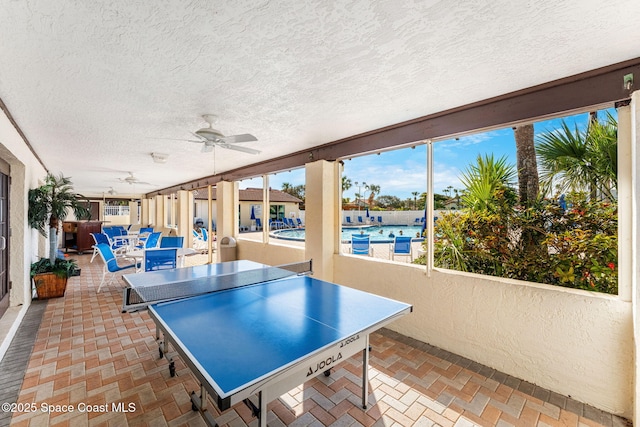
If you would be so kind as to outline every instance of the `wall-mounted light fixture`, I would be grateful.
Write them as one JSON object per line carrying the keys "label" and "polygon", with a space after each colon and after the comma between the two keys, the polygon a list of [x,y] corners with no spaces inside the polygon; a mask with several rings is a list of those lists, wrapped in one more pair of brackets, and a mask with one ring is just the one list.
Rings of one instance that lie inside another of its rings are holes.
{"label": "wall-mounted light fixture", "polygon": [[623,86],[625,90],[629,91],[633,87],[634,79],[633,73],[632,73],[625,75],[623,78]]}

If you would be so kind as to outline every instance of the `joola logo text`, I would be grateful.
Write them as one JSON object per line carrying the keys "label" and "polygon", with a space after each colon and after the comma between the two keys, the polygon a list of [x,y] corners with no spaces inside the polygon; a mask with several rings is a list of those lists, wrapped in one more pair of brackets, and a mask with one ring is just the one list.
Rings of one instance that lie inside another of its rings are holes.
{"label": "joola logo text", "polygon": [[342,359],[342,353],[337,353],[339,354],[331,356],[324,360],[323,360],[316,364],[316,366],[310,366],[307,373],[307,377],[314,375],[319,372],[325,371],[338,361]]}

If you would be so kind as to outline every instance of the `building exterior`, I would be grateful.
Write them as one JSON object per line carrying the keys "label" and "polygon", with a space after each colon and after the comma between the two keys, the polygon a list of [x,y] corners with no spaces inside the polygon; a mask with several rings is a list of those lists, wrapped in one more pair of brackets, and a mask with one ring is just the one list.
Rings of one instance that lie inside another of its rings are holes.
{"label": "building exterior", "polygon": [[[241,231],[256,231],[256,219],[260,219],[262,224],[269,224],[262,217],[262,207],[264,198],[263,189],[259,188],[239,189],[239,226]],[[300,203],[303,201],[285,192],[269,188],[269,215],[268,220],[281,220],[284,218],[304,218],[304,210],[300,210]],[[194,208],[195,217],[202,218],[206,222],[208,218],[208,208],[207,206],[208,196],[206,191],[199,191],[194,198],[195,207]],[[214,225],[217,219],[217,193],[215,187],[212,191],[212,210],[213,212],[212,219]]]}

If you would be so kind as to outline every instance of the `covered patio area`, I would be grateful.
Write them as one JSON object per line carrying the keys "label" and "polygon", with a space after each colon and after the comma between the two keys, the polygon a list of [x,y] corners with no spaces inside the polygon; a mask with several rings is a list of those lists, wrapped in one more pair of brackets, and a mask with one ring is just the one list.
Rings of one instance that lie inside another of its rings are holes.
{"label": "covered patio area", "polygon": [[[96,293],[102,267],[99,260],[89,264],[90,255],[77,256],[82,272],[81,276],[71,278],[65,297],[47,301],[31,354],[23,353],[28,362],[16,403],[24,408],[37,403],[35,410],[17,411],[11,419],[11,426],[33,426],[204,425],[201,416],[192,410],[188,394],[199,386],[180,358],[176,357],[177,376],[170,377],[166,359],[159,359],[154,325],[146,312],[121,313],[123,281],[104,287],[100,294]],[[270,426],[474,426],[626,426],[628,421],[446,351],[384,328],[371,336],[370,387],[369,410],[359,408],[361,357],[351,358],[338,365],[330,377],[320,376],[292,390],[269,405],[268,420]],[[219,424],[230,426],[257,425],[246,406],[240,404],[217,416]],[[9,371],[1,370],[0,384]],[[43,404],[52,412],[43,412]]]}

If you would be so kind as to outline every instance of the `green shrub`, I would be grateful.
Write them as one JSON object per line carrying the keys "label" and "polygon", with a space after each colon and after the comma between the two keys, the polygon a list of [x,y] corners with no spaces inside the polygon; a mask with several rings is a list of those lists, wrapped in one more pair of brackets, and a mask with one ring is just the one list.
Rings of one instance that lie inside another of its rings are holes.
{"label": "green shrub", "polygon": [[[609,203],[587,201],[584,194],[576,193],[567,196],[568,209],[564,212],[558,204],[550,201],[543,201],[528,209],[500,209],[495,212],[463,210],[456,213],[444,213],[435,224],[434,263],[436,267],[588,290],[617,294],[617,228],[617,205]],[[423,257],[415,262],[424,263]],[[504,195],[496,194],[498,200]]]}

